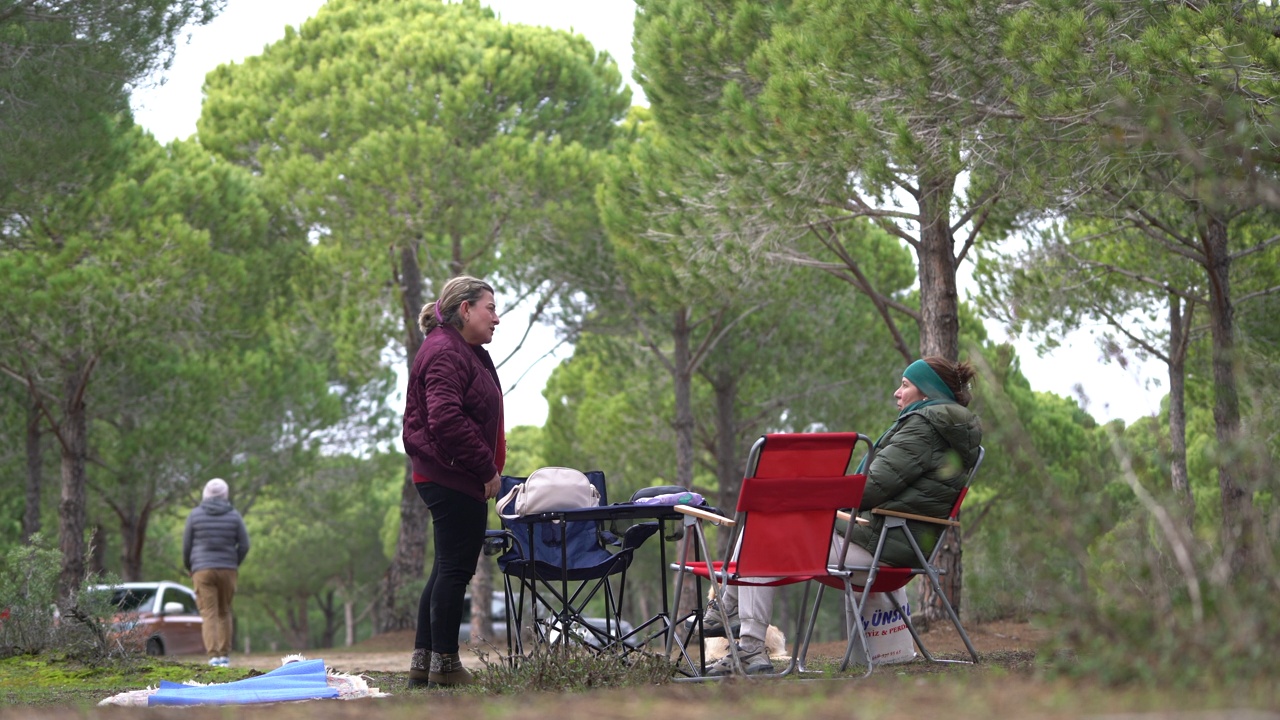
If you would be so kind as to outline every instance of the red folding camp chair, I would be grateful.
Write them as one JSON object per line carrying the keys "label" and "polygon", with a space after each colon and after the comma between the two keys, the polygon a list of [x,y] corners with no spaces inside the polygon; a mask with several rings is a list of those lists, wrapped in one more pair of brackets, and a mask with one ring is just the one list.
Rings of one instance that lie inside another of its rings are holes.
{"label": "red folding camp chair", "polygon": [[[935,595],[941,602],[975,663],[979,661],[979,657],[955,610],[942,590],[939,580],[940,571],[934,563],[947,531],[959,532],[959,512],[974,477],[985,456],[985,449],[980,447],[977,461],[967,474],[964,484],[946,518],[936,518],[877,508],[870,511],[885,518],[871,566],[846,566],[842,563],[830,570],[829,577],[819,579],[824,585],[846,590],[846,584],[834,579],[852,574],[867,574],[863,586],[854,585],[854,593],[845,595],[853,601],[846,607],[849,612],[850,635],[840,669],[845,670],[852,659],[855,641],[859,642],[866,664],[866,675],[870,675],[874,665],[861,618],[868,596],[874,592],[888,593],[895,609],[903,619],[916,645],[928,661],[943,663],[968,661],[935,658],[928,650],[911,621],[908,609],[902,607],[892,593],[905,586],[917,575],[927,576]],[[916,553],[918,565],[914,567],[898,567],[881,564],[879,559],[890,532],[901,532]],[[927,558],[909,526],[908,520],[941,525],[943,530]],[[851,522],[857,519],[843,511],[840,517]],[[807,642],[800,654],[799,663],[802,668]],[[814,609],[821,600],[821,587]]]}
{"label": "red folding camp chair", "polygon": [[[707,562],[690,562],[688,542],[676,569],[675,590],[677,608],[684,572],[716,581],[720,595],[729,585],[782,586],[823,578],[842,586],[851,597],[853,591],[846,573],[833,575],[829,559],[837,510],[859,506],[866,476],[847,474],[857,442],[873,447],[870,437],[857,433],[766,434],[753,445],[738,499],[734,520],[701,509],[677,506]],[[703,522],[733,526],[734,530],[727,562],[717,561],[706,539]],[[786,675],[797,667],[808,587],[801,603],[793,652],[785,670],[772,676]],[[734,666],[741,671],[736,643],[729,643]],[[724,626],[729,627],[729,618],[720,604]]]}

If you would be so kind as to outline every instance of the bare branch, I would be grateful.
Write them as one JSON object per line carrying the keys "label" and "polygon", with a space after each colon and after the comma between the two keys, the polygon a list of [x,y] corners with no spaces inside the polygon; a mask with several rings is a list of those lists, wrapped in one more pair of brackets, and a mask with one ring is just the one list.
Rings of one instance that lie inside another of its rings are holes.
{"label": "bare branch", "polygon": [[1079,264],[1104,270],[1109,273],[1119,275],[1156,288],[1190,301],[1207,304],[1207,299],[1196,295],[1184,289],[1174,287],[1171,283],[1150,277],[1110,264],[1082,258],[1067,251],[1066,256]]}
{"label": "bare branch", "polygon": [[[871,300],[894,338],[895,347],[909,361],[912,355],[896,323],[889,312],[889,299],[873,287],[871,281],[863,272],[858,262],[839,239],[834,230],[827,228],[827,236],[820,232],[816,226],[810,226],[810,230],[818,239],[844,262],[852,277],[844,276],[845,281],[852,280],[852,284]],[[910,313],[919,322],[919,317],[914,313]],[[842,277],[837,271],[836,276]]]}
{"label": "bare branch", "polygon": [[557,343],[531,363],[528,366],[504,391],[504,397],[514,391],[519,385],[522,380],[532,371],[535,366],[543,360],[554,355],[557,350],[568,341],[564,339],[560,339]]}
{"label": "bare branch", "polygon": [[1267,249],[1279,242],[1280,242],[1280,235],[1276,235],[1252,246],[1241,250],[1235,253],[1229,255],[1230,259],[1234,261],[1247,256]]}
{"label": "bare branch", "polygon": [[1093,310],[1103,317],[1109,325],[1127,338],[1136,346],[1167,364],[1171,364],[1170,356],[1146,340],[1131,332],[1126,325],[1105,308],[1093,304]]}
{"label": "bare branch", "polygon": [[1261,290],[1245,294],[1239,297],[1235,301],[1237,305],[1246,301],[1275,294],[1280,292],[1280,286],[1274,286]]}

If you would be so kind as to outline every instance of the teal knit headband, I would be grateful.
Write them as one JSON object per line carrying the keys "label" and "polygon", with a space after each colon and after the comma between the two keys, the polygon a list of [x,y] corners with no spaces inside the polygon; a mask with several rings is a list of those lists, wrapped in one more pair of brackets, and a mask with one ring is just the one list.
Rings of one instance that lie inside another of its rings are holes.
{"label": "teal knit headband", "polygon": [[913,362],[904,371],[903,376],[923,392],[925,396],[932,399],[956,401],[954,393],[926,361],[921,359]]}

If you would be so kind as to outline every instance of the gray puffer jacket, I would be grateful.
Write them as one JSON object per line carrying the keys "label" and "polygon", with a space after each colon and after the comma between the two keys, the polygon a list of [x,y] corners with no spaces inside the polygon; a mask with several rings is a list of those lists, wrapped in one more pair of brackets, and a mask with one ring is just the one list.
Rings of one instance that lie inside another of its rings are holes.
{"label": "gray puffer jacket", "polygon": [[183,538],[183,563],[189,572],[215,568],[237,569],[247,555],[250,546],[249,537],[243,519],[226,498],[212,497],[202,501],[187,517]]}
{"label": "gray puffer jacket", "polygon": [[[867,511],[876,507],[932,517],[946,517],[964,485],[967,471],[977,462],[982,435],[980,422],[975,414],[959,404],[927,405],[899,417],[895,424],[877,443],[875,456],[867,472],[867,480],[860,509]],[[890,565],[906,567],[919,565],[912,549],[901,533],[896,532],[887,537],[881,560]],[[858,525],[853,530],[852,541],[874,553],[884,520],[882,516],[863,511],[862,516],[871,521],[871,525]],[[908,525],[927,557],[935,545],[944,526],[911,520]]]}

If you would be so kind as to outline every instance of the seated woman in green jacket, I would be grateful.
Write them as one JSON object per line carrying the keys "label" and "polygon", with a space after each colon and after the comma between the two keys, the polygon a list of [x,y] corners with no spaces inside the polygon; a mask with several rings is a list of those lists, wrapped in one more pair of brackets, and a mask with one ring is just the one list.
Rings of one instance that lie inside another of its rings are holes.
{"label": "seated woman in green jacket", "polygon": [[[975,371],[966,363],[955,363],[939,357],[928,357],[909,364],[894,395],[900,414],[891,427],[876,441],[874,459],[866,470],[867,480],[860,509],[868,524],[855,524],[845,559],[848,566],[870,565],[884,519],[868,512],[876,507],[932,517],[946,517],[963,487],[967,473],[978,461],[982,432],[978,417],[967,409],[971,397],[969,386]],[[731,587],[712,603],[724,602],[732,626],[740,615],[740,658],[747,674],[766,674],[775,672],[763,647],[772,608],[774,588],[759,586]],[[886,565],[911,566],[917,559],[908,542],[896,532],[886,543],[880,558]],[[941,535],[937,525],[911,521],[909,527],[927,556]],[[704,635],[724,635],[719,612],[711,609],[704,615]],[[708,675],[727,675],[733,672],[729,655],[708,668]],[[836,555],[842,538],[834,537],[831,562],[838,563]]]}

